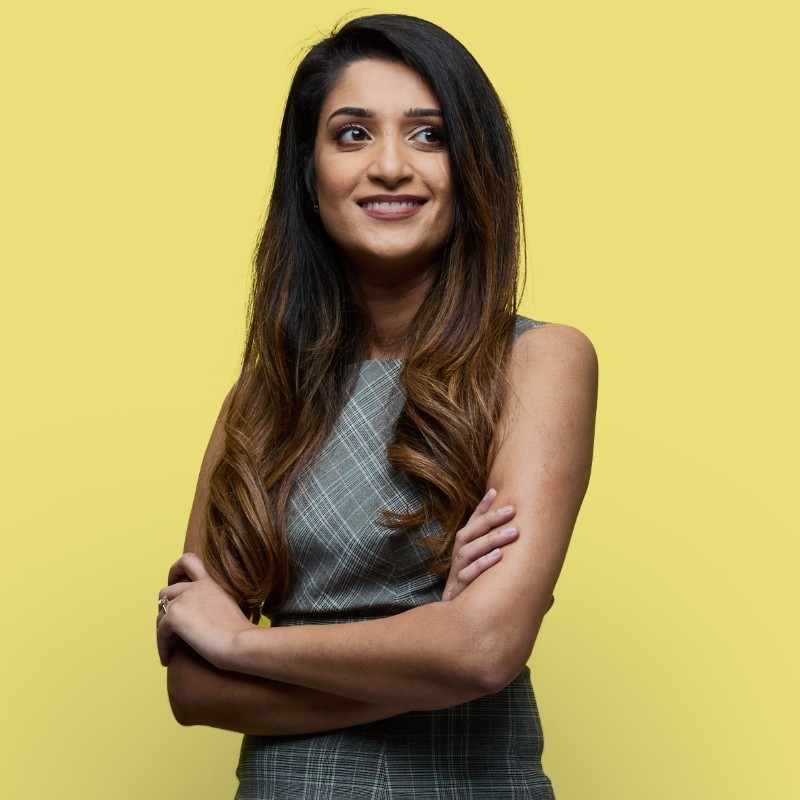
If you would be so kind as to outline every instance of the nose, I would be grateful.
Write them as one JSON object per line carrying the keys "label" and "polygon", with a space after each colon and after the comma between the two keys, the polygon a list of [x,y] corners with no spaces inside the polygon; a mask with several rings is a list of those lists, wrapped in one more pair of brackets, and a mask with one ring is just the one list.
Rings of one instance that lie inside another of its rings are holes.
{"label": "nose", "polygon": [[372,158],[367,171],[368,177],[389,187],[396,186],[411,178],[413,171],[411,160],[412,154],[404,142],[393,136],[384,136],[371,149]]}

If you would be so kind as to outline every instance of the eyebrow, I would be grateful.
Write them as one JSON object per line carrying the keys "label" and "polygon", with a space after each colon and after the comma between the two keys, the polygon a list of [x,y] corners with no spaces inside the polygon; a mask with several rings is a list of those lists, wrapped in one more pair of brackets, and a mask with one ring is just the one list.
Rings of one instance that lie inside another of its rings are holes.
{"label": "eyebrow", "polygon": [[442,118],[443,114],[440,110],[432,108],[413,108],[404,112],[404,116],[411,118],[422,117],[435,117]]}
{"label": "eyebrow", "polygon": [[[360,118],[376,118],[376,113],[369,109],[361,107],[342,107],[332,112],[327,119],[326,124],[330,122],[334,117],[342,115]],[[429,108],[412,108],[404,111],[404,116],[408,118],[431,117],[443,118],[443,114],[439,109]]]}

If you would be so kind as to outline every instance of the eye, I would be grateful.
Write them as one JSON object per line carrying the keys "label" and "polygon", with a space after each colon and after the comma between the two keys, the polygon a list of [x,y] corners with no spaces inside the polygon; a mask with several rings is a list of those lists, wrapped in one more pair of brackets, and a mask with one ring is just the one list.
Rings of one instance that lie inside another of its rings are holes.
{"label": "eye", "polygon": [[369,138],[367,132],[361,126],[349,123],[338,128],[334,134],[334,140],[343,144],[356,144],[368,141]]}
{"label": "eye", "polygon": [[412,137],[413,140],[432,149],[444,148],[445,143],[445,135],[444,130],[435,126],[428,126],[415,133]]}

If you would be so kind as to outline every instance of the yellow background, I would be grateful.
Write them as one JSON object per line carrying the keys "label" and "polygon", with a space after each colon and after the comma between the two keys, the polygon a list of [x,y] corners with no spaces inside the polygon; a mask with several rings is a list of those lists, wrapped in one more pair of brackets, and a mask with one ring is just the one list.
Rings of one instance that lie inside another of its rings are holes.
{"label": "yellow background", "polygon": [[[560,800],[786,799],[800,797],[798,730],[797,318],[798,278],[798,16],[795,2],[621,1],[495,3],[408,2],[375,8],[427,16],[459,37],[484,66],[508,107],[521,153],[527,205],[530,275],[524,310],[537,318],[574,324],[594,340],[602,366],[595,473],[562,578],[531,662],[546,735],[545,763]],[[2,13],[2,298],[3,671],[0,796],[12,798],[231,798],[239,736],[218,731],[180,728],[170,717],[154,644],[155,598],[181,545],[199,462],[220,402],[234,379],[242,340],[250,255],[265,207],[281,106],[298,50],[354,6],[339,2],[24,3]]]}

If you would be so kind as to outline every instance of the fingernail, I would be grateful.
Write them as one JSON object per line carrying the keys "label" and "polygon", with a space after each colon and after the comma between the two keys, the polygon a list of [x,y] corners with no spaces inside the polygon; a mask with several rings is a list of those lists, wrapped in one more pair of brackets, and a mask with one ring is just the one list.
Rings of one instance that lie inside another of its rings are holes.
{"label": "fingernail", "polygon": [[487,555],[491,558],[497,558],[500,554],[501,552],[499,548],[496,548]]}
{"label": "fingernail", "polygon": [[517,533],[517,529],[513,527],[509,527],[502,530],[500,532],[501,535],[510,535],[515,534]]}
{"label": "fingernail", "polygon": [[493,489],[490,488],[482,499],[482,502],[487,500],[492,493]]}
{"label": "fingernail", "polygon": [[499,515],[507,513],[513,511],[513,507],[510,505],[508,505],[498,509],[497,514]]}

